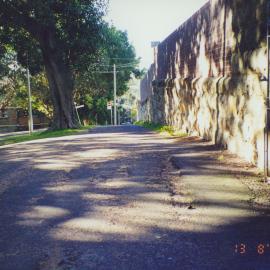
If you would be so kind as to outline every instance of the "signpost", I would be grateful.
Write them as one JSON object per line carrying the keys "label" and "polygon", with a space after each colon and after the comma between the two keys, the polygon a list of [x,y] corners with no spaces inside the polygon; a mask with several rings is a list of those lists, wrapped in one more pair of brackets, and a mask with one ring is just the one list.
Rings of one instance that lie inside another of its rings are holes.
{"label": "signpost", "polygon": [[113,124],[112,110],[112,104],[113,102],[112,101],[108,101],[107,104],[107,110],[110,110],[111,116],[111,122],[110,122],[112,126]]}
{"label": "signpost", "polygon": [[112,108],[112,101],[108,101],[107,104],[107,110],[111,110]]}
{"label": "signpost", "polygon": [[116,87],[117,87],[116,84],[116,65],[114,64],[113,68],[114,66],[114,125],[117,125],[117,112],[116,97],[117,92]]}
{"label": "signpost", "polygon": [[27,74],[28,90],[28,118],[29,134],[32,134],[33,132],[33,120],[32,105],[31,96],[31,92],[30,77],[29,68],[27,68]]}
{"label": "signpost", "polygon": [[81,126],[81,121],[79,116],[78,111],[79,108],[83,108],[85,106],[83,105],[78,105],[78,107],[74,101],[74,103],[76,112],[79,123]]}

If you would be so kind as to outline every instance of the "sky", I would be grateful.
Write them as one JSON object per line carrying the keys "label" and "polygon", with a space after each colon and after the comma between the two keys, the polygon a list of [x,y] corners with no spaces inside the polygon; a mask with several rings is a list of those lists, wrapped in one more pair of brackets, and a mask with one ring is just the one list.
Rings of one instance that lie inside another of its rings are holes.
{"label": "sky", "polygon": [[108,9],[108,13],[105,19],[121,30],[126,30],[130,41],[135,48],[137,56],[141,58],[141,68],[149,68],[149,67],[153,61],[153,50],[151,47],[151,41],[162,41],[171,33],[175,30],[195,12],[209,0],[110,0]]}

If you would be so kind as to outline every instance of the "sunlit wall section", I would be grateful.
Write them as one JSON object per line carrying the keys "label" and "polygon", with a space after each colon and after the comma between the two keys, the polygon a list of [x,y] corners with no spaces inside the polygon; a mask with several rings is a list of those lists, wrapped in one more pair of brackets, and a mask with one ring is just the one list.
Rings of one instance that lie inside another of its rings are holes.
{"label": "sunlit wall section", "polygon": [[[247,0],[211,0],[163,41],[159,44],[156,57],[153,65],[155,77],[151,83],[147,84],[152,90],[148,100],[148,116],[143,117],[155,122],[166,123],[181,129],[190,134],[196,134],[222,145],[242,157],[262,167],[263,163],[264,151],[265,104],[267,83],[260,79],[267,76],[266,15],[266,0],[249,0],[247,5]],[[150,89],[140,88],[148,94]]]}

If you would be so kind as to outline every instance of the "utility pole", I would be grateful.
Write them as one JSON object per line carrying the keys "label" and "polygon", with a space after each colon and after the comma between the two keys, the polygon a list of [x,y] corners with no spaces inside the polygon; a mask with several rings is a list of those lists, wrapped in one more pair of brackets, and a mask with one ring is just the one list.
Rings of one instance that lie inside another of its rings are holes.
{"label": "utility pole", "polygon": [[33,132],[33,121],[32,108],[31,93],[30,76],[29,69],[27,66],[27,73],[28,89],[28,122],[29,130],[29,134],[32,134]]}
{"label": "utility pole", "polygon": [[265,181],[270,184],[269,179],[269,135],[270,109],[270,4],[268,0],[267,2],[267,77],[266,79],[267,83],[267,87],[266,108],[265,127],[264,148],[265,152],[264,155],[264,169]]}
{"label": "utility pole", "polygon": [[110,110],[111,116],[111,122],[110,122],[112,126],[113,124],[113,119],[112,108],[112,106]]}
{"label": "utility pole", "polygon": [[77,115],[78,121],[81,127],[81,124],[82,126],[81,122],[78,112],[77,106],[75,102],[74,102],[76,114]]}
{"label": "utility pole", "polygon": [[116,66],[114,63],[114,125],[117,125],[117,112],[116,97]]}

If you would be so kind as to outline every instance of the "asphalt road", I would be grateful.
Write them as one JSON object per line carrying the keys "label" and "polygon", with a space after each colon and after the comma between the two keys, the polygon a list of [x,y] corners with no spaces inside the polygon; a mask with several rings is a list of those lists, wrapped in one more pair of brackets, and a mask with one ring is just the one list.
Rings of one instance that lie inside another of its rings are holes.
{"label": "asphalt road", "polygon": [[[270,269],[270,220],[268,211],[261,212],[251,205],[252,194],[249,189],[234,177],[234,172],[228,172],[221,165],[217,166],[207,152],[208,146],[163,138],[142,128],[133,126],[99,127],[86,134],[29,142],[0,148],[1,161],[0,166],[0,270],[10,270],[117,269],[144,269],[202,269]],[[206,147],[203,155],[201,150],[202,146]]]}

